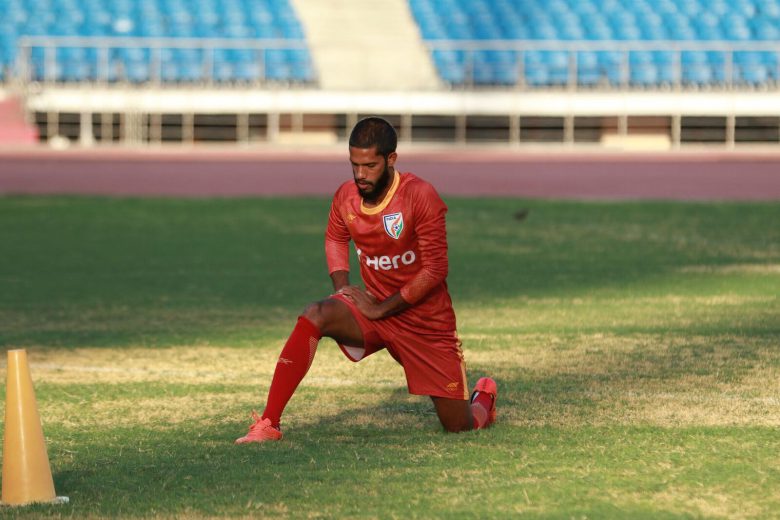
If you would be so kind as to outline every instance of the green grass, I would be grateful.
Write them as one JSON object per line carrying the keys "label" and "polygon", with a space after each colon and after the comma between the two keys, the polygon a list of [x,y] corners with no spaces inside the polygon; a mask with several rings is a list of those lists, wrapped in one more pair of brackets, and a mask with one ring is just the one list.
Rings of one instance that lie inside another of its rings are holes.
{"label": "green grass", "polygon": [[324,340],[311,370],[284,416],[285,440],[271,445],[233,447],[232,440],[245,432],[252,407],[262,408],[275,360],[299,309],[330,291],[322,245],[328,199],[197,200],[0,197],[0,345],[28,350],[57,493],[71,497],[68,505],[0,509],[1,517],[154,518],[188,517],[395,518],[780,518],[780,300],[780,205],[723,203],[594,203],[449,199],[450,284],[471,379],[491,373],[500,385],[499,422],[492,430],[455,435],[442,433],[428,399],[407,395],[402,369],[382,353],[357,365],[347,362],[330,340]]}

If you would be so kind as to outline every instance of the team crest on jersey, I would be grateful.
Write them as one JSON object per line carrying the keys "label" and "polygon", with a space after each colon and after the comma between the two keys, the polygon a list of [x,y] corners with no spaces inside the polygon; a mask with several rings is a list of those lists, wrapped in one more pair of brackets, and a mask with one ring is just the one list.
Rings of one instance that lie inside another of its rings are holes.
{"label": "team crest on jersey", "polygon": [[403,230],[404,225],[402,213],[398,212],[393,214],[383,215],[383,222],[385,230],[390,237],[397,240],[400,236]]}

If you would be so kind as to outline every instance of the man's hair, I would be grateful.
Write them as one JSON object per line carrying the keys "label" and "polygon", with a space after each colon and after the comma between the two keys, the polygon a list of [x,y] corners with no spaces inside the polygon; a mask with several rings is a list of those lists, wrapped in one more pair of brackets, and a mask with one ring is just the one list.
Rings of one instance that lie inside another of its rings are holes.
{"label": "man's hair", "polygon": [[355,126],[350,134],[349,143],[350,147],[360,148],[364,149],[376,147],[377,154],[387,158],[389,154],[396,151],[397,143],[397,134],[393,126],[383,118],[372,116],[360,120]]}

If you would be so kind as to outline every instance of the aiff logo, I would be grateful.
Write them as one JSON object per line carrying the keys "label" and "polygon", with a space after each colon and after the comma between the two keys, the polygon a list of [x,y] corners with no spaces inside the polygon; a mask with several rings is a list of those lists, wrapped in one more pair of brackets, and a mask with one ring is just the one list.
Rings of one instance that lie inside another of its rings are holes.
{"label": "aiff logo", "polygon": [[402,213],[400,212],[386,215],[383,216],[383,222],[385,230],[390,237],[397,240],[400,236],[403,230],[404,225]]}

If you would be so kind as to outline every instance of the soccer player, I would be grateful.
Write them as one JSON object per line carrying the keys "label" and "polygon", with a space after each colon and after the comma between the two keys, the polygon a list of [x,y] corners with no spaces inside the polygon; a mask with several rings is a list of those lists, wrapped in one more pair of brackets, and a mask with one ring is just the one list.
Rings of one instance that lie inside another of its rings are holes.
{"label": "soccer player", "polygon": [[[448,264],[445,219],[447,208],[431,184],[410,173],[395,171],[397,136],[394,129],[384,118],[368,117],[358,122],[351,133],[349,141],[349,157],[354,178],[340,186],[332,201],[325,239],[325,253],[335,293],[323,300],[309,305],[300,316],[279,357],[272,380],[265,410],[261,416],[253,412],[254,422],[246,435],[234,441],[239,444],[282,439],[280,420],[284,408],[311,366],[320,338],[329,337],[336,341],[347,358],[356,362],[384,348],[404,368],[409,393],[430,396],[442,425],[447,431],[456,432],[488,427],[495,421],[497,389],[495,381],[487,377],[480,378],[471,396],[468,392],[463,356],[456,330],[456,320],[446,282]],[[349,241],[354,241],[365,290],[349,284]]]}

